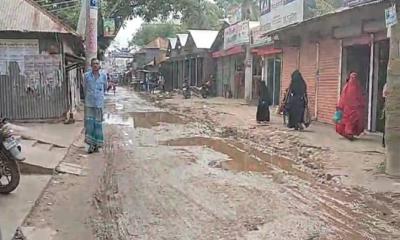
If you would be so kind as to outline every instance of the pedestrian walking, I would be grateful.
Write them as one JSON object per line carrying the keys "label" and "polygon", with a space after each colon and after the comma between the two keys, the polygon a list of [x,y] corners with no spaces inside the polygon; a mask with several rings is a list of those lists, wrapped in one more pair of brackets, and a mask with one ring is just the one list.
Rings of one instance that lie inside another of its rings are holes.
{"label": "pedestrian walking", "polygon": [[160,91],[165,92],[165,80],[164,76],[160,73],[159,74],[158,84]]}
{"label": "pedestrian walking", "polygon": [[301,74],[300,71],[297,70],[292,73],[290,87],[289,85],[288,95],[285,107],[288,115],[288,128],[293,128],[296,130],[303,130],[304,118],[305,111],[308,104],[307,91],[307,87],[306,83]]}
{"label": "pedestrian walking", "polygon": [[271,103],[271,101],[269,95],[268,88],[266,85],[265,81],[261,81],[260,84],[259,99],[256,116],[256,119],[258,123],[262,123],[269,122],[270,120],[270,114],[269,107]]}
{"label": "pedestrian walking", "polygon": [[91,59],[91,69],[85,73],[85,142],[88,146],[88,153],[98,152],[103,145],[104,142],[103,129],[102,123],[103,121],[104,91],[107,89],[107,78],[105,74],[100,72],[100,63],[98,59]]}
{"label": "pedestrian walking", "polygon": [[365,100],[362,89],[361,85],[358,79],[358,75],[356,72],[352,71],[347,78],[347,82],[342,91],[339,102],[337,106],[337,110],[340,114],[340,120],[336,124],[336,132],[342,136],[350,140],[354,140],[354,137],[359,135],[364,132]]}

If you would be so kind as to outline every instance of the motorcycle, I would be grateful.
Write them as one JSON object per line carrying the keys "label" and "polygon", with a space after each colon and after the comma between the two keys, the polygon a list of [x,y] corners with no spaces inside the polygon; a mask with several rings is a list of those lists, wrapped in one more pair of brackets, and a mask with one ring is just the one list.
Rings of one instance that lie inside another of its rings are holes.
{"label": "motorcycle", "polygon": [[211,88],[211,84],[208,80],[207,82],[202,84],[201,91],[201,95],[203,98],[207,98],[209,96],[210,86]]}
{"label": "motorcycle", "polygon": [[6,194],[10,193],[15,190],[18,186],[20,181],[20,171],[18,163],[25,160],[21,153],[22,149],[19,140],[14,137],[11,130],[7,125],[7,119],[1,119],[0,124],[0,194]]}
{"label": "motorcycle", "polygon": [[189,99],[191,96],[191,92],[189,84],[188,84],[186,81],[183,85],[182,89],[184,98],[187,99]]}

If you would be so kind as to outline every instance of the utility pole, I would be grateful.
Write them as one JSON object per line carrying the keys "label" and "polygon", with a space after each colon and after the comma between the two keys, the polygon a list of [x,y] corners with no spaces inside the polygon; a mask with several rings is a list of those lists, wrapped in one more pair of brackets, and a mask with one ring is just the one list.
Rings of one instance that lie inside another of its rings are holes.
{"label": "utility pole", "polygon": [[253,60],[253,56],[251,52],[251,35],[250,12],[250,4],[248,1],[244,1],[241,6],[242,18],[247,21],[249,32],[248,30],[249,38],[249,42],[245,45],[246,49],[245,64],[245,99],[247,103],[251,103],[253,96],[253,81],[252,76]]}
{"label": "utility pole", "polygon": [[98,9],[100,1],[101,0],[86,0],[86,22],[85,41],[85,45],[86,65],[86,69],[90,66],[90,62],[92,58],[97,58],[98,44],[97,40],[98,34]]}
{"label": "utility pole", "polygon": [[385,128],[386,150],[386,173],[393,176],[400,176],[400,24],[398,23],[389,28],[390,47],[388,68],[387,73],[387,79],[388,95],[386,98],[386,123]]}

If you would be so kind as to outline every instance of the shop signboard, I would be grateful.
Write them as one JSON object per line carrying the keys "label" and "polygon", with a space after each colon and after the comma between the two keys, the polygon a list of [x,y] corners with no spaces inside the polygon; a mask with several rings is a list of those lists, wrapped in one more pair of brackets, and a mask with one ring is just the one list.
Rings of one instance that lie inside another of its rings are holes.
{"label": "shop signboard", "polygon": [[272,44],[273,42],[272,38],[268,33],[266,26],[258,26],[252,29],[251,30],[251,38],[252,36],[251,45],[254,47],[263,45]]}
{"label": "shop signboard", "polygon": [[396,10],[396,6],[394,4],[393,6],[387,9],[385,9],[385,19],[386,27],[389,28],[397,24],[398,22]]}
{"label": "shop signboard", "polygon": [[346,7],[352,7],[365,4],[371,2],[375,0],[344,0],[343,2],[343,6]]}
{"label": "shop signboard", "polygon": [[303,21],[304,11],[304,0],[260,0],[261,13],[260,22],[265,28],[267,32],[273,31],[287,26],[296,23]]}
{"label": "shop signboard", "polygon": [[95,9],[99,8],[98,7],[98,1],[96,0],[90,0],[89,4],[90,2],[90,8]]}
{"label": "shop signboard", "polygon": [[245,44],[250,43],[250,32],[249,21],[244,21],[233,25],[225,29],[224,34],[224,49],[226,50],[238,45],[242,45]]}

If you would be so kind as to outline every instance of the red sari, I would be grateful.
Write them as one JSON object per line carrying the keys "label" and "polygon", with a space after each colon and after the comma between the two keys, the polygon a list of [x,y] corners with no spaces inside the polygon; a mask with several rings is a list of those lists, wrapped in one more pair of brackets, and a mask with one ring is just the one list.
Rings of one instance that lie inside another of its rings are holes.
{"label": "red sari", "polygon": [[365,101],[360,83],[355,77],[354,79],[350,79],[343,89],[337,108],[343,112],[343,117],[340,123],[336,124],[336,132],[345,137],[352,140],[354,136],[359,136],[364,130]]}

